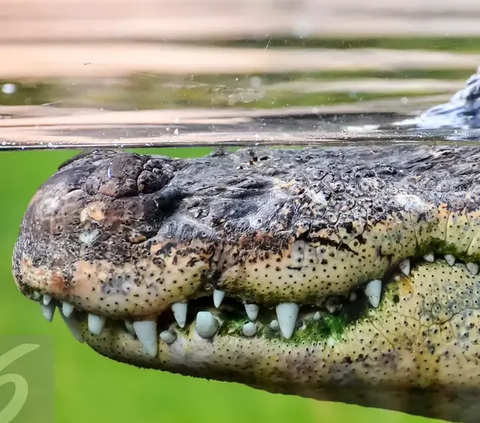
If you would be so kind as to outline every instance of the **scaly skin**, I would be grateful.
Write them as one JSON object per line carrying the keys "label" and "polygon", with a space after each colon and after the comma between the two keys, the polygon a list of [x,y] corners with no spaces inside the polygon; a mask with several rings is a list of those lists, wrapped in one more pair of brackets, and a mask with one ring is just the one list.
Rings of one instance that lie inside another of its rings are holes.
{"label": "scaly skin", "polygon": [[[85,154],[62,166],[34,196],[25,215],[13,259],[14,276],[22,293],[39,302],[46,293],[53,297],[51,305],[72,304],[76,311],[65,321],[77,337],[103,355],[129,364],[219,380],[236,381],[269,391],[390,409],[454,421],[477,421],[480,414],[480,346],[480,278],[476,264],[480,262],[480,147],[391,147],[357,147],[293,150],[256,150],[231,153],[218,152],[207,157],[187,160],[107,151]],[[124,321],[156,321],[159,330],[173,335],[174,342],[157,339],[154,354],[149,354],[137,337],[128,332]],[[290,339],[269,326],[279,303],[293,303],[301,305],[295,332]],[[196,312],[208,309],[221,325],[212,339],[202,339],[196,328]],[[241,330],[248,320],[240,303],[260,305],[255,334],[247,336]],[[170,310],[172,304],[189,300],[189,312],[185,329],[176,324]],[[383,280],[380,304],[374,308],[363,290],[372,279]],[[86,313],[107,318],[101,335],[90,333]],[[227,293],[223,305],[215,309],[211,298],[213,288]]]}

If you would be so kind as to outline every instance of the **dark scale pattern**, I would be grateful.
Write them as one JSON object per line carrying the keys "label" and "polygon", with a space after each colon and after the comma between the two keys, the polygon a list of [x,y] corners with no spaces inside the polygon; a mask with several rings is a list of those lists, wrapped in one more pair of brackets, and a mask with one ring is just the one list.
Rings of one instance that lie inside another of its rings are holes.
{"label": "dark scale pattern", "polygon": [[80,308],[107,315],[156,315],[175,301],[192,296],[208,282],[248,301],[275,304],[285,300],[312,304],[329,294],[343,294],[371,279],[380,278],[403,258],[423,254],[424,250],[450,244],[458,256],[480,257],[478,200],[480,147],[389,147],[374,148],[359,147],[293,150],[243,150],[233,154],[219,152],[200,159],[176,159],[105,151],[84,155],[66,164],[39,190],[27,210],[14,254],[14,273],[21,289],[26,293],[30,287],[69,301]]}

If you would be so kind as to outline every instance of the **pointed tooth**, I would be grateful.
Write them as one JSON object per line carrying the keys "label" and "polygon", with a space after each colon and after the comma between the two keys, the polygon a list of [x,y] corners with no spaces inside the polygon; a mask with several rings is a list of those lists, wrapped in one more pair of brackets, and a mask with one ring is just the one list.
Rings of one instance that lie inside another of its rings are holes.
{"label": "pointed tooth", "polygon": [[219,327],[219,323],[212,313],[206,311],[202,311],[197,314],[195,326],[197,332],[202,338],[207,339],[212,339],[217,332]]}
{"label": "pointed tooth", "polygon": [[177,338],[177,336],[175,332],[172,332],[167,330],[160,333],[160,335],[159,335],[162,340],[169,345],[174,343]]}
{"label": "pointed tooth", "polygon": [[180,328],[184,328],[186,323],[188,307],[188,303],[184,302],[177,302],[172,305],[171,308],[177,323]]}
{"label": "pointed tooth", "polygon": [[381,295],[382,285],[382,281],[380,280],[372,280],[366,285],[365,290],[365,294],[371,305],[375,308],[379,306]]}
{"label": "pointed tooth", "polygon": [[105,326],[106,321],[106,317],[99,316],[92,314],[88,313],[88,328],[91,333],[95,335],[101,335]]}
{"label": "pointed tooth", "polygon": [[357,300],[357,296],[356,292],[352,291],[349,296],[349,301],[351,302],[355,302]]}
{"label": "pointed tooth", "polygon": [[158,353],[157,330],[157,326],[156,321],[136,321],[132,323],[136,335],[138,339],[141,343],[145,352],[152,357],[156,357]]}
{"label": "pointed tooth", "polygon": [[444,257],[447,262],[450,266],[453,266],[455,262],[455,258],[454,256],[450,254],[446,254]]}
{"label": "pointed tooth", "polygon": [[431,263],[434,262],[435,258],[434,254],[431,252],[428,253],[423,256],[424,260]]}
{"label": "pointed tooth", "polygon": [[70,331],[76,340],[83,344],[84,340],[80,323],[76,320],[75,320],[73,316],[67,317],[61,313],[60,314],[67,327]]}
{"label": "pointed tooth", "polygon": [[44,304],[41,305],[42,311],[42,313],[46,320],[50,322],[53,320],[54,313],[56,308],[54,304],[52,303],[50,303],[46,305]]}
{"label": "pointed tooth", "polygon": [[404,259],[400,261],[399,266],[399,267],[401,271],[405,276],[409,276],[410,274],[411,268],[411,264],[409,259]]}
{"label": "pointed tooth", "polygon": [[244,324],[242,328],[243,335],[247,337],[251,337],[255,335],[257,331],[257,327],[255,323],[253,322],[248,322]]}
{"label": "pointed tooth", "polygon": [[247,316],[250,319],[248,320],[254,321],[257,319],[259,311],[259,306],[256,304],[246,304],[244,305]]}
{"label": "pointed tooth", "polygon": [[332,314],[336,312],[340,307],[341,309],[341,303],[340,305],[338,297],[330,297],[326,300],[325,304],[325,308],[329,311],[328,312]]}
{"label": "pointed tooth", "polygon": [[299,309],[298,305],[294,303],[282,303],[276,306],[276,312],[280,328],[281,333],[286,339],[290,339],[294,332]]}
{"label": "pointed tooth", "polygon": [[44,294],[43,297],[43,304],[45,305],[49,305],[52,299],[51,295],[49,294]]}
{"label": "pointed tooth", "polygon": [[478,264],[472,262],[468,262],[467,264],[466,262],[466,266],[469,272],[474,276],[476,276],[478,273],[480,269]]}
{"label": "pointed tooth", "polygon": [[63,302],[62,307],[62,312],[65,317],[69,317],[73,312],[74,310],[74,306],[71,304],[67,302]]}
{"label": "pointed tooth", "polygon": [[320,312],[318,310],[313,316],[313,320],[317,321],[320,320],[321,316]]}
{"label": "pointed tooth", "polygon": [[225,296],[225,291],[217,290],[215,289],[213,293],[213,298],[214,306],[218,309],[221,305]]}
{"label": "pointed tooth", "polygon": [[127,330],[132,336],[136,336],[132,321],[126,320],[125,319],[124,323]]}
{"label": "pointed tooth", "polygon": [[275,331],[278,331],[279,329],[279,324],[277,320],[275,319],[270,322],[270,328]]}

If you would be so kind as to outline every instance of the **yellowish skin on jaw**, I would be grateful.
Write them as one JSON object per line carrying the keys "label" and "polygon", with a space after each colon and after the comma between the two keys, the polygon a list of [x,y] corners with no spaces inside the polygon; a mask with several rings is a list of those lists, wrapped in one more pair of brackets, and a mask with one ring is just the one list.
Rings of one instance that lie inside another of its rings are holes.
{"label": "yellowish skin on jaw", "polygon": [[480,378],[478,359],[480,355],[480,276],[472,276],[461,262],[450,267],[446,262],[438,260],[433,263],[424,263],[414,268],[409,277],[397,275],[384,294],[379,308],[369,310],[367,317],[347,328],[342,335],[322,340],[315,344],[299,345],[282,339],[280,335],[273,339],[232,336],[217,336],[212,340],[204,340],[196,334],[192,324],[186,332],[178,332],[176,341],[170,346],[159,340],[159,355],[155,358],[148,357],[143,351],[141,344],[117,323],[109,323],[101,336],[90,335],[85,323],[82,329],[87,343],[103,355],[142,366],[183,373],[188,366],[192,373],[200,372],[204,377],[223,378],[236,373],[241,381],[273,390],[276,383],[287,382],[294,394],[307,389],[314,396],[314,388],[342,382],[351,387],[366,385],[398,390],[435,384],[452,387],[460,383],[464,386],[477,385]]}

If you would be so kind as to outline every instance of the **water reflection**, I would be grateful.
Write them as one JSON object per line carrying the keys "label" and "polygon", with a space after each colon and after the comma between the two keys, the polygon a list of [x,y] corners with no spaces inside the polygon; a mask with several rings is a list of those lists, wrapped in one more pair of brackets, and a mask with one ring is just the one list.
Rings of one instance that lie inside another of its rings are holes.
{"label": "water reflection", "polygon": [[98,4],[92,0],[29,0],[0,0],[2,32],[0,36],[0,135],[2,148],[40,148],[105,145],[118,146],[178,146],[224,144],[319,144],[351,141],[390,142],[432,141],[476,138],[475,132],[451,130],[432,131],[425,126],[421,132],[396,123],[416,117],[428,108],[448,101],[480,63],[480,6],[467,0],[458,1],[440,0],[434,6],[426,0],[387,4],[371,1],[363,2],[361,7],[351,0],[317,2],[308,0],[240,1],[175,2],[147,0],[137,3],[125,0]]}

